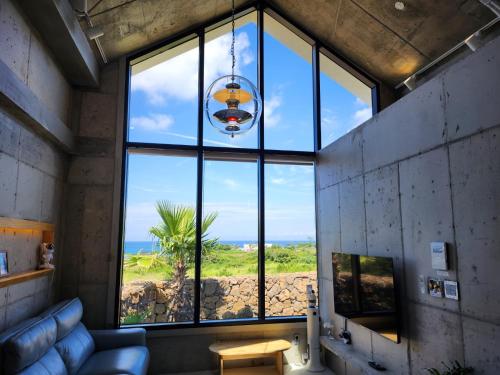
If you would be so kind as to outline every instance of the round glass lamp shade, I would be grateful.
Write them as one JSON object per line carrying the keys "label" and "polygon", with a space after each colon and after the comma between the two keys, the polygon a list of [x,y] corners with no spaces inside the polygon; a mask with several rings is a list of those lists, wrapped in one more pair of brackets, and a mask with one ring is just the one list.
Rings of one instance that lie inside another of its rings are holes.
{"label": "round glass lamp shade", "polygon": [[243,77],[227,75],[217,79],[211,84],[206,93],[205,98],[205,112],[210,124],[220,132],[232,136],[244,133],[251,129],[259,120],[262,112],[262,101],[258,91],[254,85],[247,79]]}

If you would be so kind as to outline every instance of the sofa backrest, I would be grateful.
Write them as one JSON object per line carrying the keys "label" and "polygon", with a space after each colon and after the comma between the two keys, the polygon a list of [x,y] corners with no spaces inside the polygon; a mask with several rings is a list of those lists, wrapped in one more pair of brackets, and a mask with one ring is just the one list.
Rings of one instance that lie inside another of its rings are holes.
{"label": "sofa backrest", "polygon": [[[3,373],[7,375],[14,374],[35,374],[38,370],[38,374],[63,375],[67,372],[61,357],[54,348],[57,336],[57,325],[53,317],[49,316],[35,321],[31,324],[26,324],[23,328],[18,329],[3,340],[2,350],[3,360]],[[44,368],[49,363],[51,372],[41,372],[37,369]]]}
{"label": "sofa backrest", "polygon": [[76,374],[79,369],[88,358],[94,351],[95,347],[93,339],[84,325],[80,322],[83,314],[83,307],[79,298],[74,299],[62,302],[52,307],[42,314],[42,316],[51,315],[54,319],[57,326],[57,341],[55,345],[56,350],[62,358],[69,374]]}
{"label": "sofa backrest", "polygon": [[83,314],[83,307],[79,298],[61,302],[51,307],[37,317],[25,321],[7,330],[0,335],[0,373],[7,375],[13,374],[32,375],[74,375],[94,351],[95,347],[93,339],[85,327],[80,321]]}

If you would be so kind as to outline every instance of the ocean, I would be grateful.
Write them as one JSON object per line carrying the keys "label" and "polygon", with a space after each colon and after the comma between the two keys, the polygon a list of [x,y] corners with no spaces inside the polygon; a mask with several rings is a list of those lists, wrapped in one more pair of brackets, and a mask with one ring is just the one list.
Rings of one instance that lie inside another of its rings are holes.
{"label": "ocean", "polygon": [[[144,253],[150,252],[154,250],[159,250],[152,241],[125,241],[125,254],[135,254],[141,251]],[[266,244],[270,244],[284,246],[289,246],[296,245],[302,243],[307,243],[312,241],[306,239],[298,241],[285,240],[267,241]],[[222,244],[229,245],[233,245],[238,247],[243,248],[245,244],[252,244],[257,245],[257,241],[245,240],[239,241],[218,241]]]}

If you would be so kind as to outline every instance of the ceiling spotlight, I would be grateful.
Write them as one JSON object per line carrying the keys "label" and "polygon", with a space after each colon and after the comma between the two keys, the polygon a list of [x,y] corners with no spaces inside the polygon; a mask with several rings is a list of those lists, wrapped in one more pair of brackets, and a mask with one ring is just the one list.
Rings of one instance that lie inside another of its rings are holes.
{"label": "ceiling spotlight", "polygon": [[481,33],[477,32],[473,34],[466,39],[465,39],[464,43],[474,52],[481,46],[481,39],[480,34]]}
{"label": "ceiling spotlight", "polygon": [[415,89],[416,87],[416,79],[415,75],[413,75],[409,77],[403,82],[406,87],[411,91]]}
{"label": "ceiling spotlight", "polygon": [[87,29],[86,33],[89,40],[94,40],[104,35],[104,32],[101,26],[92,26]]}
{"label": "ceiling spotlight", "polygon": [[396,1],[394,4],[395,9],[401,11],[403,11],[405,9],[405,5],[404,2],[400,1]]}

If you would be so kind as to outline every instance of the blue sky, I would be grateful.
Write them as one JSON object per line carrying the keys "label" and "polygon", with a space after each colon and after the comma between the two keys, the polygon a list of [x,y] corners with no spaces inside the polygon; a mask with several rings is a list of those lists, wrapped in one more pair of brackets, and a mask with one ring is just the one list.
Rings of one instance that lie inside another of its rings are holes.
{"label": "blue sky", "polygon": [[[134,141],[162,143],[196,144],[197,118],[197,89],[198,49],[194,48],[132,77],[129,119],[129,140]],[[312,73],[310,63],[265,32],[265,147],[272,149],[313,151]],[[130,155],[126,212],[126,226],[125,237],[128,242],[149,240],[148,229],[159,221],[153,206],[157,200],[164,199],[177,203],[194,206],[196,197],[196,158],[149,155]],[[218,217],[210,231],[212,237],[218,237],[222,240],[257,240],[257,164],[249,162],[204,161],[204,212],[218,212]],[[265,172],[266,190],[266,241],[279,240],[303,240],[315,237],[314,212],[314,174],[312,166],[266,164]],[[329,77],[321,74],[322,144],[330,142],[370,117],[371,109]],[[244,76],[255,84],[257,76],[256,24],[249,23],[236,30],[236,73]],[[230,74],[231,60],[229,56],[230,34],[226,34],[207,43],[205,47],[205,88],[218,77]],[[204,124],[204,145],[257,148],[257,126],[244,135],[233,138],[217,132],[205,119]]]}

